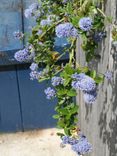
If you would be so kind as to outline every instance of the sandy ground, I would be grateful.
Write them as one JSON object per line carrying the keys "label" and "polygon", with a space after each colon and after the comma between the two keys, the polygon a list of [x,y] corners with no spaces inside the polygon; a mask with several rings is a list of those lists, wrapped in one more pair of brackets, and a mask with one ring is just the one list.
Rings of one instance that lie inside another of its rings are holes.
{"label": "sandy ground", "polygon": [[7,134],[0,134],[0,156],[76,156],[76,154],[71,150],[69,146],[65,147],[66,148],[61,148],[60,145],[61,141],[57,135],[55,133],[59,131],[55,129],[48,129],[46,130],[32,131],[23,133]]}

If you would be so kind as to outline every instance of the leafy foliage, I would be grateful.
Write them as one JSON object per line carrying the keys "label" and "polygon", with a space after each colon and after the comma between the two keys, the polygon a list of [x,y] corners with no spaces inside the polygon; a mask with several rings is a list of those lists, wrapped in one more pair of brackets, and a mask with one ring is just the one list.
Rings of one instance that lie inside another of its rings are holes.
{"label": "leafy foliage", "polygon": [[[85,88],[84,94],[91,103],[95,100],[98,84],[104,81],[104,74],[98,74],[95,70],[91,70],[88,66],[83,67],[79,65],[76,61],[76,46],[78,38],[80,37],[82,41],[81,48],[85,51],[86,61],[89,62],[96,57],[96,50],[99,44],[104,37],[106,37],[105,24],[105,20],[109,19],[103,12],[101,9],[102,0],[43,0],[39,1],[38,7],[36,4],[31,6],[26,12],[26,17],[31,16],[35,18],[37,24],[32,29],[32,33],[28,39],[28,44],[31,48],[28,53],[35,52],[35,55],[33,59],[33,64],[30,69],[34,69],[33,65],[44,65],[44,69],[39,74],[37,67],[35,72],[33,71],[34,78],[38,79],[39,82],[50,80],[54,77],[54,89],[49,87],[45,91],[46,94],[49,100],[50,99],[56,96],[57,102],[55,109],[56,113],[53,117],[54,119],[58,120],[57,123],[58,128],[64,129],[64,133],[57,134],[61,137],[65,135],[72,136],[80,131],[77,124],[78,120],[78,112],[79,108],[76,103],[75,98],[77,94],[77,90],[74,88]],[[67,36],[69,46],[65,45],[61,54],[60,52],[55,50],[55,41],[57,34],[64,37]],[[65,54],[69,54],[69,63],[58,63]],[[113,32],[113,37],[115,41],[117,37],[115,34],[116,30],[114,27]],[[93,90],[90,90],[92,86]],[[23,59],[21,56],[21,60]],[[61,77],[59,78],[55,76]],[[14,35],[17,36],[17,34]]]}

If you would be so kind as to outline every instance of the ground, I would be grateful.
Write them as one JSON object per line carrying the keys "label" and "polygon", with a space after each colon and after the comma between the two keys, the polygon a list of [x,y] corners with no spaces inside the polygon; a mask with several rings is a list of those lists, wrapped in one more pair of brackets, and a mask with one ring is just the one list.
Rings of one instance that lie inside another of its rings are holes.
{"label": "ground", "polygon": [[56,136],[57,130],[55,129],[46,129],[48,130],[43,130],[33,131],[21,133],[21,132],[13,134],[0,134],[0,156],[76,156],[76,154],[71,150],[69,146],[65,147],[66,148],[61,148],[60,145],[61,141],[57,135]]}

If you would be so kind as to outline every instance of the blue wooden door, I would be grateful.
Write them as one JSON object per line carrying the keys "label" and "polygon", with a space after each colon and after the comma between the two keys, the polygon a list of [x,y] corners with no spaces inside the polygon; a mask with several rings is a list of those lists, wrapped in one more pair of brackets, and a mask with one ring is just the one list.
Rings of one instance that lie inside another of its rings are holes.
{"label": "blue wooden door", "polygon": [[[26,19],[25,19],[23,14],[24,10],[29,5],[35,1],[33,0],[1,0],[0,3],[0,132],[23,131],[31,129],[40,128],[46,128],[55,126],[55,121],[51,117],[54,113],[54,108],[55,102],[47,101],[44,95],[43,91],[46,86],[46,82],[39,84],[35,81],[31,81],[29,77],[29,64],[18,64],[14,59],[14,53],[19,49],[24,47],[24,41],[20,42],[15,40],[13,37],[13,32],[19,30],[25,32],[29,32],[28,26],[35,23]],[[58,46],[57,48],[59,48],[59,44]]]}
{"label": "blue wooden door", "polygon": [[15,41],[12,35],[15,30],[17,29],[22,30],[22,13],[21,4],[20,0],[1,0],[0,5],[0,96],[1,94],[0,103],[0,131],[4,132],[5,131],[11,131],[22,130],[23,126],[22,125],[21,108],[19,96],[18,83],[18,74],[16,68],[17,68],[13,61],[13,55],[16,50],[21,48],[23,47],[23,43]]}

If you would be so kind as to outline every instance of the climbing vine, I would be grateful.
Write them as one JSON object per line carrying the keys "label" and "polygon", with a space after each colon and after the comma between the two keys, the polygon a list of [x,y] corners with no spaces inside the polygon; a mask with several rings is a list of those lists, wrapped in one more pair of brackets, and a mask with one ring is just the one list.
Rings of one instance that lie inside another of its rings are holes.
{"label": "climbing vine", "polygon": [[[81,41],[82,39],[81,47],[85,53],[86,62],[89,62],[100,57],[101,56],[95,52],[101,42],[106,36],[105,23],[110,22],[110,18],[105,15],[103,11],[103,5],[104,1],[100,0],[39,0],[38,3],[34,3],[30,5],[28,9],[26,9],[24,13],[26,18],[35,18],[36,24],[32,29],[32,33],[28,38],[28,42],[24,49],[20,50],[14,54],[15,59],[20,62],[32,62],[30,69],[31,69],[30,78],[33,80],[37,80],[40,82],[44,81],[48,81],[48,87],[43,91],[46,95],[47,99],[52,100],[55,98],[57,99],[57,103],[55,107],[56,114],[52,117],[57,120],[57,127],[62,129],[65,131],[62,133],[58,133],[62,140],[62,144],[70,144],[75,152],[79,155],[83,155],[86,153],[91,151],[92,147],[85,136],[82,133],[78,125],[78,113],[79,107],[76,103],[75,97],[77,96],[77,90],[80,90],[83,94],[85,103],[88,105],[92,104],[96,101],[98,85],[104,81],[104,78],[111,79],[111,73],[109,72],[102,74],[98,73],[87,66],[82,66],[76,61],[77,43],[80,37]],[[57,37],[61,39],[67,39],[67,46],[65,43],[62,52],[56,50],[55,45]],[[26,36],[22,32],[18,31],[13,33],[16,39],[22,39]],[[69,60],[66,64],[62,59],[65,55],[69,55]],[[42,71],[38,71],[40,66],[44,67]]]}

